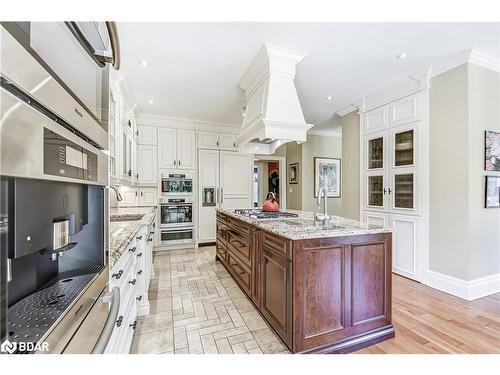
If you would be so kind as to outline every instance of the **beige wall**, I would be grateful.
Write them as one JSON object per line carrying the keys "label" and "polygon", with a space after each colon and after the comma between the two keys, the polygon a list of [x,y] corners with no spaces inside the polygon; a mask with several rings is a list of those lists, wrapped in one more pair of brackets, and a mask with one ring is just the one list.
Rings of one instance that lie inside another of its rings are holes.
{"label": "beige wall", "polygon": [[360,220],[360,138],[360,118],[356,111],[355,111],[341,118],[342,135],[342,205],[341,216],[356,220]]}
{"label": "beige wall", "polygon": [[[317,198],[314,197],[314,157],[337,158],[342,158],[342,141],[340,137],[333,137],[314,135],[308,135],[306,142],[302,144],[302,210],[316,212],[317,208]],[[333,215],[341,215],[342,205],[342,194],[340,198],[328,198],[328,212]],[[341,161],[341,174],[343,174],[344,165]],[[341,194],[343,193],[341,189]]]}
{"label": "beige wall", "polygon": [[[287,208],[291,209],[302,210],[302,187],[303,183],[302,172],[303,167],[302,158],[302,146],[294,142],[290,142],[283,146],[282,147],[286,146],[286,175],[287,197]],[[299,175],[298,184],[289,184],[289,165],[294,163],[299,163]]]}
{"label": "beige wall", "polygon": [[471,64],[465,64],[435,77],[431,80],[430,99],[430,157],[429,266],[431,270],[462,279],[469,280],[500,272],[500,211],[494,209],[484,210],[484,129],[500,131],[499,103],[500,103],[499,74]]}

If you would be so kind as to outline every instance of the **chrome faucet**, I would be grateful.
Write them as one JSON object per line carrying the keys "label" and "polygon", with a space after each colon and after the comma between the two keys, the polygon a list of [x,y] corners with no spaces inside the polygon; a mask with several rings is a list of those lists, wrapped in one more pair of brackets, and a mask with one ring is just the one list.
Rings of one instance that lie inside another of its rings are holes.
{"label": "chrome faucet", "polygon": [[[329,222],[331,217],[328,215],[327,206],[327,195],[326,182],[325,180],[318,190],[318,194],[317,203],[318,207],[317,212],[315,216],[315,221],[320,222],[321,222],[323,226],[327,225]],[[321,202],[321,198],[323,194],[323,214],[319,213]]]}
{"label": "chrome faucet", "polygon": [[119,191],[118,187],[114,185],[110,185],[110,188],[113,189],[116,194],[117,201],[122,201],[123,199],[123,198]]}

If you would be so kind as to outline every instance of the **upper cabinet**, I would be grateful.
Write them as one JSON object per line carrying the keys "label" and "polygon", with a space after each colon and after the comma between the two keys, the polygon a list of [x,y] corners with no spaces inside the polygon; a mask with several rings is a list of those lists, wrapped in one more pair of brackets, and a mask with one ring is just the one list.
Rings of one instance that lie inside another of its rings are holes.
{"label": "upper cabinet", "polygon": [[144,184],[157,184],[157,146],[145,145],[139,145],[137,159],[138,157],[138,167],[137,178],[139,183]]}
{"label": "upper cabinet", "polygon": [[363,114],[364,120],[363,122],[364,126],[364,134],[368,134],[384,130],[388,128],[388,107],[387,105],[368,111]]}
{"label": "upper cabinet", "polygon": [[138,126],[138,131],[137,129],[138,137],[138,143],[144,145],[157,145],[157,141],[158,137],[157,132],[157,128],[153,126]]}
{"label": "upper cabinet", "polygon": [[211,149],[222,150],[233,151],[237,149],[236,140],[237,135],[229,133],[225,133],[209,132],[200,131],[198,134],[198,148],[205,149]]}
{"label": "upper cabinet", "polygon": [[421,120],[420,100],[420,96],[418,93],[403,98],[389,104],[389,109],[390,117],[389,121],[391,127],[407,124],[417,121]]}
{"label": "upper cabinet", "polygon": [[191,130],[185,130],[165,128],[158,128],[158,168],[181,169],[195,169],[196,165],[196,143],[195,132]]}

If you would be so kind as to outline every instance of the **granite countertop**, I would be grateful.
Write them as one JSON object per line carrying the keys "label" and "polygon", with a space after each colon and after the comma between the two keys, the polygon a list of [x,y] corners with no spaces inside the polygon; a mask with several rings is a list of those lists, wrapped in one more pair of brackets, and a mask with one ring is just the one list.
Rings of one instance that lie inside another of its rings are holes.
{"label": "granite countertop", "polygon": [[287,210],[286,211],[298,214],[298,218],[293,218],[287,217],[274,219],[256,219],[234,213],[234,209],[219,209],[216,210],[238,219],[275,234],[294,240],[321,238],[384,233],[392,233],[391,228],[377,226],[359,222],[354,220],[337,216],[332,216],[329,224],[325,227],[314,221],[314,213],[305,211]]}
{"label": "granite countertop", "polygon": [[[122,218],[126,220],[122,221],[111,221],[109,226],[110,244],[109,267],[112,268],[115,263],[126,249],[128,244],[134,237],[142,225],[147,225],[151,222],[155,215],[157,208],[156,206],[154,207],[134,207],[112,208],[110,210],[110,219],[116,220]],[[127,220],[127,218],[132,218],[141,215],[143,216],[136,220]]]}

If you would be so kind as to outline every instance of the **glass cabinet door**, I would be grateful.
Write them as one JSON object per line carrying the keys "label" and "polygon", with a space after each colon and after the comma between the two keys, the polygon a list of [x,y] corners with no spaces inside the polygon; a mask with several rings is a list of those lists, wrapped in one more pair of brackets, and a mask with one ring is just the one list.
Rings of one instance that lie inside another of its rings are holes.
{"label": "glass cabinet door", "polygon": [[381,137],[370,139],[368,141],[368,169],[375,169],[384,167],[384,162],[383,158],[384,152],[384,139],[381,135]]}
{"label": "glass cabinet door", "polygon": [[374,207],[384,207],[384,179],[382,175],[375,175],[373,176],[368,176],[368,205]]}
{"label": "glass cabinet door", "polygon": [[414,208],[414,173],[409,173],[405,174],[394,174],[394,198],[393,202],[395,208],[412,209]]}
{"label": "glass cabinet door", "polygon": [[398,167],[401,166],[409,166],[414,164],[414,129],[394,133],[394,166]]}

